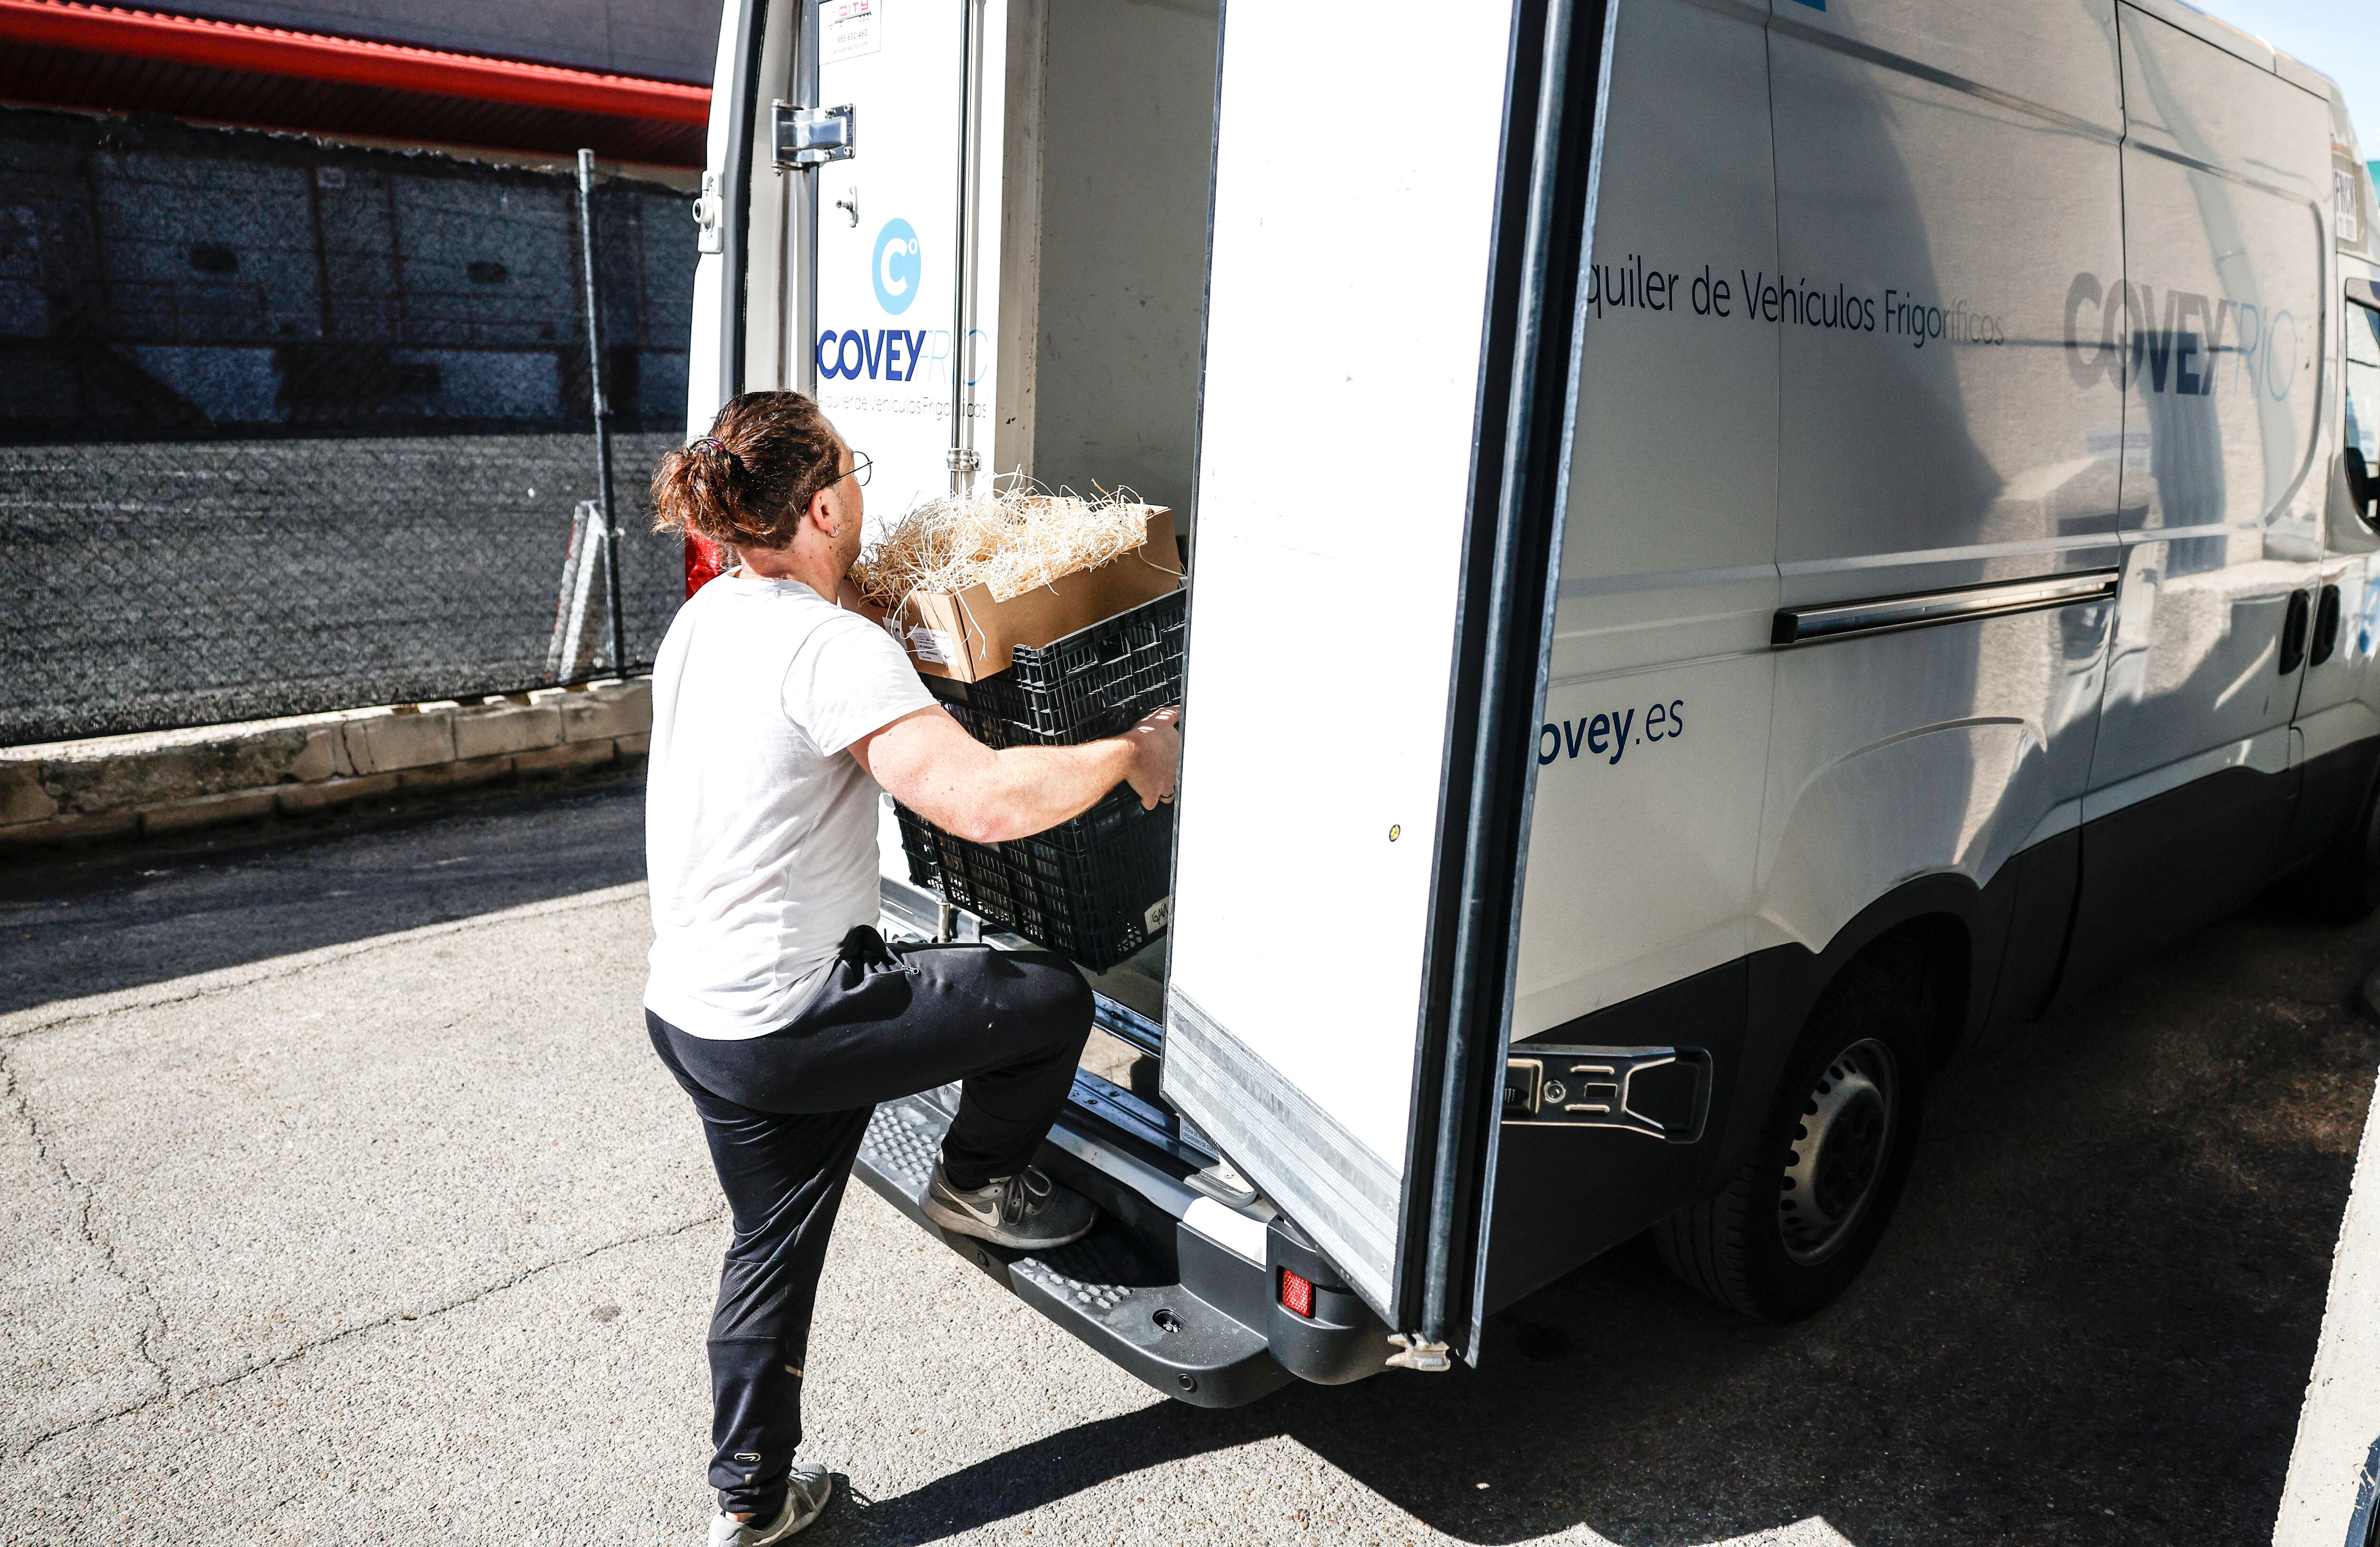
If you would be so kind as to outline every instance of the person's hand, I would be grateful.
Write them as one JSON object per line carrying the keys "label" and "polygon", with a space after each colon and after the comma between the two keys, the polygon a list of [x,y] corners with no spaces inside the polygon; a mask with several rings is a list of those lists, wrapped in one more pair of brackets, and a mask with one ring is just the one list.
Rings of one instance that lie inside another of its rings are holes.
{"label": "person's hand", "polygon": [[1174,800],[1180,754],[1180,740],[1177,727],[1181,713],[1179,706],[1170,706],[1146,716],[1122,737],[1133,748],[1133,761],[1126,776],[1147,810]]}

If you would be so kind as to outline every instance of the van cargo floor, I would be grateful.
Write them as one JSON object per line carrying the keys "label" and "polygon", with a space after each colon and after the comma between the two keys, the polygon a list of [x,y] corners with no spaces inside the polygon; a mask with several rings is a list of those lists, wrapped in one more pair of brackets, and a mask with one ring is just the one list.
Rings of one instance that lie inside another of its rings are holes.
{"label": "van cargo floor", "polygon": [[886,1200],[1042,1314],[1167,1395],[1203,1407],[1231,1407],[1253,1400],[1286,1383],[1290,1376],[1270,1357],[1265,1339],[1181,1285],[1163,1253],[1104,1212],[1090,1236],[1040,1255],[1002,1248],[940,1229],[926,1219],[921,1205],[958,1093],[954,1085],[878,1106],[863,1139],[855,1172]]}

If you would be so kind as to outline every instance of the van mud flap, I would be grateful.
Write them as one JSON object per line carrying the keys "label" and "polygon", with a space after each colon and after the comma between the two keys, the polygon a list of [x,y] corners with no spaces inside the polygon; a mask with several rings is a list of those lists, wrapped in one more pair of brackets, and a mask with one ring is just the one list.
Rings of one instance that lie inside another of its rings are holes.
{"label": "van mud flap", "polygon": [[[879,1105],[870,1120],[856,1164],[856,1174],[891,1204],[1024,1301],[1105,1357],[1167,1395],[1201,1407],[1228,1407],[1250,1402],[1288,1383],[1292,1376],[1270,1357],[1266,1339],[1181,1285],[1166,1253],[1139,1237],[1105,1207],[1090,1236],[1042,1255],[1003,1248],[942,1230],[927,1220],[920,1206],[957,1099],[957,1085]],[[1070,1181],[1068,1158],[1053,1145],[1044,1145],[1041,1163],[1062,1182]]]}

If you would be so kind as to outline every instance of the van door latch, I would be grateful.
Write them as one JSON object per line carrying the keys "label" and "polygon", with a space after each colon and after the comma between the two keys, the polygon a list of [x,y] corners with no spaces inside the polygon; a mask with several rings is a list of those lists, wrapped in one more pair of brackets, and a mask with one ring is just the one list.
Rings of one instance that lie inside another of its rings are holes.
{"label": "van door latch", "polygon": [[1619,1128],[1670,1142],[1693,1143],[1701,1138],[1709,1103],[1712,1061],[1706,1049],[1672,1047],[1557,1047],[1524,1042],[1508,1058],[1502,1102],[1502,1121],[1508,1125]]}
{"label": "van door latch", "polygon": [[851,104],[827,108],[798,107],[782,101],[773,104],[774,166],[779,170],[808,169],[853,157],[856,148],[856,114]]}
{"label": "van door latch", "polygon": [[701,177],[700,192],[690,207],[698,231],[698,251],[701,253],[722,253],[724,249],[723,227],[724,207],[718,173],[706,170]]}

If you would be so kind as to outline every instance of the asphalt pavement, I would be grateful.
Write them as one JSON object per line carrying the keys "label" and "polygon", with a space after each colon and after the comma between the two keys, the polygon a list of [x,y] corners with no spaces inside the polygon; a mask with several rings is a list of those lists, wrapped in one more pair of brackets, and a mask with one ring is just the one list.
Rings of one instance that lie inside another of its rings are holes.
{"label": "asphalt pavement", "polygon": [[[288,828],[0,871],[0,1541],[695,1543],[708,1510],[702,1333],[726,1227],[690,1109],[649,1053],[638,1014],[646,930],[632,778],[351,822]],[[805,1542],[1332,1542],[1908,1543],[2258,1542],[2270,1536],[2380,1041],[2352,994],[2380,948],[2380,920],[2345,929],[2308,921],[2281,898],[2204,932],[2085,1002],[1944,1074],[1900,1218],[1864,1280],[1830,1311],[1791,1329],[1751,1326],[1676,1287],[1641,1246],[1623,1249],[1497,1318],[1479,1369],[1287,1391],[1230,1413],[1179,1407],[1120,1373],[855,1188],[832,1250],[811,1354],[807,1445],[847,1491]]]}

